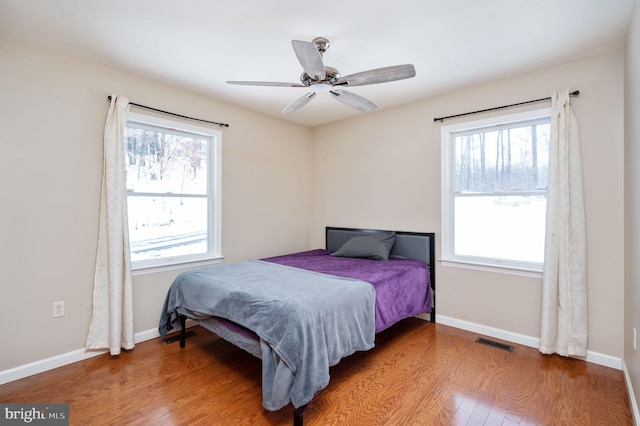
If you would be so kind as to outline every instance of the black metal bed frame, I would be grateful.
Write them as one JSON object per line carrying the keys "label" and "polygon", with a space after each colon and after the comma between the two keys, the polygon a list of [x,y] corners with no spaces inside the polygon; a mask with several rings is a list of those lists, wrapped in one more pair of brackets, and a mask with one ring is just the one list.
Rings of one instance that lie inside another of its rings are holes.
{"label": "black metal bed frame", "polygon": [[[419,238],[425,237],[429,238],[428,245],[424,251],[419,257],[423,261],[429,265],[430,273],[430,283],[432,291],[432,303],[430,317],[430,322],[436,323],[435,290],[435,233],[402,232],[396,231],[396,236],[407,237],[410,241],[412,236]],[[335,246],[341,246],[341,241],[353,234],[371,233],[378,232],[391,232],[389,231],[349,228],[326,227],[326,246],[327,250],[335,251]],[[303,426],[303,414],[308,404],[299,408],[294,407],[294,411],[293,426]],[[184,348],[186,340],[186,321],[187,317],[183,315],[179,315],[180,324],[181,328],[180,333],[180,348]],[[402,244],[397,247],[394,245],[391,255],[403,255],[407,254],[407,250],[410,251],[415,247],[403,247]],[[343,235],[336,240],[329,243],[330,233],[336,231]]]}

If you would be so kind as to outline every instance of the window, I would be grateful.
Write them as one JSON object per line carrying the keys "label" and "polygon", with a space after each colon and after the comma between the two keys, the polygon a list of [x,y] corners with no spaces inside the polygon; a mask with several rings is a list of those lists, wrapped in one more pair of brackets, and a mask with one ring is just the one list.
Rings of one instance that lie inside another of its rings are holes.
{"label": "window", "polygon": [[444,261],[541,272],[543,266],[550,126],[549,109],[442,127],[443,190],[442,195],[443,222],[442,255]]}
{"label": "window", "polygon": [[172,265],[189,262],[209,260],[220,257],[221,235],[220,159],[221,145],[221,132],[211,129],[134,113],[130,113],[125,132],[126,177],[130,246],[133,269]]}

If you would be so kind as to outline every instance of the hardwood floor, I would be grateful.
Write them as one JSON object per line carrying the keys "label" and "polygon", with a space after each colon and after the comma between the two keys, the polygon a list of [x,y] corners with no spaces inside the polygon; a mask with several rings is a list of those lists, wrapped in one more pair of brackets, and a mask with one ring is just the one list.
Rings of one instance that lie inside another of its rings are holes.
{"label": "hardwood floor", "polygon": [[[536,349],[518,345],[510,352],[475,343],[476,334],[416,319],[407,319],[377,336],[375,349],[350,356],[331,369],[331,382],[308,407],[304,415],[304,424],[308,426],[329,425],[633,425],[631,410],[622,372],[577,360],[540,354]],[[261,407],[261,377],[260,360],[229,344],[206,330],[196,327],[196,335],[189,338],[185,350],[176,343],[168,344],[157,339],[138,344],[135,349],[115,357],[104,355],[0,386],[0,403],[69,403],[70,425],[292,425],[293,412],[290,406],[276,412],[269,412]]]}

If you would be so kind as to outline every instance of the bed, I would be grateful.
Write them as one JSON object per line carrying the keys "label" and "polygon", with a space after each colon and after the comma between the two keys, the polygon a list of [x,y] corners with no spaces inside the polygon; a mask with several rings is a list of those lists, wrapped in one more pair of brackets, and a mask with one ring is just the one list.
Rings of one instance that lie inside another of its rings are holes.
{"label": "bed", "polygon": [[262,360],[262,380],[263,406],[273,412],[291,403],[294,408],[294,425],[302,426],[304,409],[314,396],[329,384],[329,368],[356,351],[365,351],[374,348],[376,334],[405,318],[429,312],[431,321],[435,323],[434,233],[424,233],[326,227],[326,248],[261,259],[236,262],[184,272],[177,276],[167,293],[161,315],[159,331],[163,339],[171,329],[180,330],[180,346],[185,347],[185,320],[190,318],[205,328]]}

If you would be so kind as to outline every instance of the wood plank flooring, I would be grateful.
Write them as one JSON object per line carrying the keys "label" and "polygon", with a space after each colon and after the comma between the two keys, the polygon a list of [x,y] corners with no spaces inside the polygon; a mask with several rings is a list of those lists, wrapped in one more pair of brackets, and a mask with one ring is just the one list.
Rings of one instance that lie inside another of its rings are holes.
{"label": "wood plank flooring", "polygon": [[[622,371],[563,357],[542,355],[535,349],[518,345],[510,352],[475,343],[476,334],[412,318],[401,322],[377,336],[375,349],[352,355],[331,369],[331,383],[308,407],[304,416],[305,426],[336,425],[634,425]],[[231,345],[204,329],[195,327],[196,335],[188,339],[185,350],[176,343],[168,344],[157,339],[138,344],[135,349],[114,357],[103,355],[0,386],[0,403],[70,403],[70,425],[292,425],[293,412],[290,406],[276,412],[269,412],[261,407],[261,377],[260,360]]]}

